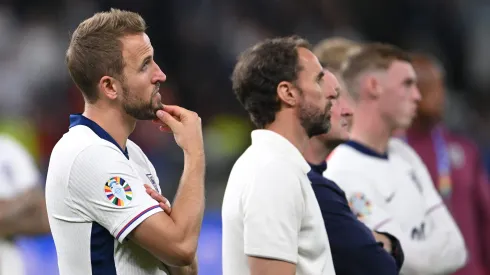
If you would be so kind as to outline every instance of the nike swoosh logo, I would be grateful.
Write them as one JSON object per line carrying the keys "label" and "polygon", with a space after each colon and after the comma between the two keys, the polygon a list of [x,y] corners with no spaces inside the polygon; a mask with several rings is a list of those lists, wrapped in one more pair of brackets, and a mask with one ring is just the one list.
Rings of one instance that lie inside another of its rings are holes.
{"label": "nike swoosh logo", "polygon": [[395,194],[395,193],[394,191],[391,195],[386,198],[386,202],[389,203],[390,203],[393,198],[394,198]]}

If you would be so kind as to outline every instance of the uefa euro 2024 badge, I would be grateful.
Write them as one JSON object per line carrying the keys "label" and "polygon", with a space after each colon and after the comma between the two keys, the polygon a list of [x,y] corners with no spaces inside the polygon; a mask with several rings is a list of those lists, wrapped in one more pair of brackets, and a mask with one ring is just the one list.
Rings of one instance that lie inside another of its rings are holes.
{"label": "uefa euro 2024 badge", "polygon": [[108,180],[105,184],[104,190],[107,197],[114,205],[119,206],[126,206],[131,202],[133,194],[130,186],[123,178],[119,177],[113,177]]}

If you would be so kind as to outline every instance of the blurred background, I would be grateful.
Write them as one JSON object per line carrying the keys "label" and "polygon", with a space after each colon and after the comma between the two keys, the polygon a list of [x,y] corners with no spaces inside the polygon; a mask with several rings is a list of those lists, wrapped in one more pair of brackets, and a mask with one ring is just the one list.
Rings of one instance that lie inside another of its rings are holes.
{"label": "blurred background", "polygon": [[[447,107],[445,117],[446,123],[451,129],[472,139],[478,145],[488,171],[490,167],[490,107],[490,55],[487,48],[490,43],[490,1],[478,0],[229,0],[134,0],[1,0],[0,5],[0,131],[16,137],[34,157],[41,172],[45,175],[50,154],[54,145],[67,130],[69,113],[83,112],[83,99],[69,77],[64,61],[64,55],[71,33],[81,21],[96,12],[114,7],[139,12],[149,24],[148,33],[155,49],[156,61],[169,78],[162,89],[163,103],[177,104],[196,111],[202,118],[207,154],[207,211],[199,248],[200,274],[221,274],[221,235],[220,206],[228,174],[234,161],[249,144],[252,127],[247,116],[233,95],[229,78],[237,56],[245,48],[266,37],[299,34],[314,43],[331,36],[342,36],[360,41],[379,41],[392,43],[408,50],[422,50],[431,53],[441,60],[447,72]],[[183,157],[172,136],[160,133],[151,123],[139,123],[131,139],[141,146],[156,168],[165,196],[173,199],[183,165]],[[28,266],[28,274],[56,275],[57,271],[55,250],[50,235],[32,238],[19,237],[17,241],[23,252]]]}

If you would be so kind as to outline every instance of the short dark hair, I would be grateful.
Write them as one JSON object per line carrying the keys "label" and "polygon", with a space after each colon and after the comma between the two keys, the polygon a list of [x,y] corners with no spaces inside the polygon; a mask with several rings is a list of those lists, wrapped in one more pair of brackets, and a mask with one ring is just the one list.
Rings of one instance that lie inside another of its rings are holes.
{"label": "short dark hair", "polygon": [[233,90],[239,101],[249,114],[252,121],[258,128],[264,128],[275,120],[275,115],[280,109],[281,105],[277,95],[277,88],[280,82],[285,81],[293,82],[297,80],[298,74],[302,68],[299,64],[298,53],[298,48],[302,48],[311,49],[310,43],[298,36],[290,36],[286,37],[268,39],[259,43],[248,49],[243,53],[240,56],[232,74],[232,82]]}
{"label": "short dark hair", "polygon": [[411,52],[410,55],[411,61],[417,74],[420,69],[419,66],[422,64],[428,64],[432,66],[433,66],[445,76],[446,72],[443,64],[441,60],[439,60],[436,56],[426,52]]}
{"label": "short dark hair", "polygon": [[116,9],[112,9],[107,12],[100,12],[85,20],[79,25],[72,35],[70,43],[66,55],[66,61],[71,77],[84,96],[85,100],[92,103],[98,99],[97,84],[104,75],[122,78],[125,63],[123,59],[121,43],[120,39],[127,35],[142,33],[146,31],[146,24],[143,18],[138,14],[133,12]]}
{"label": "short dark hair", "polygon": [[388,70],[388,69],[394,61],[403,61],[411,63],[410,54],[393,45],[380,43],[370,43],[362,46],[361,50],[350,56],[342,69],[342,77],[351,93],[357,97],[357,93],[354,92],[354,87],[351,85],[359,75],[369,70]]}

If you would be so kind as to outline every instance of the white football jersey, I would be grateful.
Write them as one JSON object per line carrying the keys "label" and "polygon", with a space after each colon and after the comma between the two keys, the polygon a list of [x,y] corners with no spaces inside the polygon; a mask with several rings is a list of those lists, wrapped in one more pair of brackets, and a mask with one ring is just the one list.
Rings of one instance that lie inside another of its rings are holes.
{"label": "white football jersey", "polygon": [[328,158],[328,168],[324,175],[338,184],[345,192],[353,212],[372,230],[391,233],[399,239],[405,254],[405,261],[400,274],[449,274],[464,265],[466,258],[466,251],[463,239],[455,223],[435,189],[427,169],[415,151],[399,139],[392,138],[389,143],[387,153],[383,155],[379,154],[359,143],[350,141],[337,147]]}
{"label": "white football jersey", "polygon": [[[0,135],[0,200],[12,199],[37,186],[40,181],[40,174],[33,159],[25,149],[17,142],[13,139],[5,135]],[[14,243],[9,240],[0,239],[0,274],[21,275],[25,273],[23,260],[20,252]]]}
{"label": "white football jersey", "polygon": [[109,275],[166,275],[166,268],[159,260],[144,249],[126,238],[131,231],[148,217],[163,210],[157,205],[159,204],[146,193],[144,183],[151,184],[160,193],[159,181],[153,166],[138,146],[129,139],[125,151],[120,148],[110,135],[94,122],[81,115],[71,115],[70,120],[70,130],[58,142],[52,152],[49,165],[46,190],[46,200],[50,224],[57,252],[60,275],[84,275],[88,274]]}

